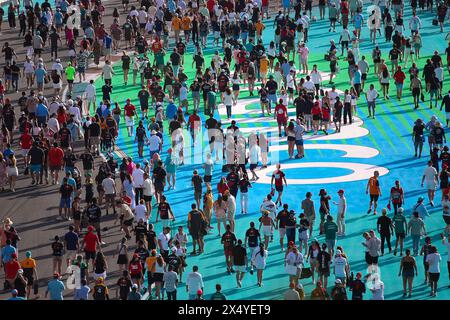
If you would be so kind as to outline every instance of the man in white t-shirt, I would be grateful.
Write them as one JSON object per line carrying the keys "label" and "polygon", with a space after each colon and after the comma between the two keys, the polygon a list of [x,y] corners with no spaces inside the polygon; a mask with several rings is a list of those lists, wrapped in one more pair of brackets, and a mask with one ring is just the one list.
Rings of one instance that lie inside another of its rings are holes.
{"label": "man in white t-shirt", "polygon": [[151,132],[151,136],[149,137],[148,142],[150,153],[150,159],[152,159],[154,154],[159,153],[162,143],[161,139],[159,137],[156,133],[156,130],[152,130]]}
{"label": "man in white t-shirt", "polygon": [[373,84],[371,84],[369,89],[365,94],[367,102],[369,114],[369,117],[373,116],[373,119],[375,119],[375,115],[376,99],[378,98],[379,94],[377,90],[375,89]]}
{"label": "man in white t-shirt", "polygon": [[111,173],[108,173],[107,178],[105,178],[102,182],[102,186],[104,190],[105,196],[105,206],[107,216],[108,214],[109,203],[112,206],[114,214],[116,214],[115,203],[114,204],[115,198],[115,196],[117,192],[116,187],[116,185]]}
{"label": "man in white t-shirt", "polygon": [[193,272],[189,273],[186,280],[186,291],[188,292],[189,300],[195,300],[197,293],[199,290],[203,291],[204,284],[202,279],[202,275],[198,272],[198,266],[193,266]]}
{"label": "man in white t-shirt", "polygon": [[90,105],[92,102],[94,110],[95,110],[96,106],[96,88],[93,80],[90,80],[89,84],[86,87],[84,93],[86,97],[87,105],[83,113],[88,114],[90,110]]}
{"label": "man in white t-shirt", "polygon": [[335,278],[341,280],[342,284],[346,284],[349,268],[347,260],[343,257],[342,256],[342,252],[338,249],[335,254],[334,265],[334,272]]}
{"label": "man in white t-shirt", "polygon": [[337,215],[337,220],[338,230],[337,235],[341,236],[345,236],[345,216],[347,208],[346,198],[344,196],[344,190],[340,189],[338,192],[339,198],[338,202],[332,202],[337,206],[338,210]]}
{"label": "man in white t-shirt", "polygon": [[135,189],[135,199],[136,203],[139,203],[142,198],[143,200],[143,190],[144,176],[144,172],[141,168],[140,164],[138,162],[135,169],[132,174],[133,181],[133,185]]}
{"label": "man in white t-shirt", "polygon": [[259,176],[255,173],[255,169],[257,168],[259,160],[261,156],[261,149],[256,143],[250,148],[249,152],[249,156],[250,170],[252,174],[250,181],[255,181],[259,179]]}
{"label": "man in white t-shirt", "polygon": [[304,88],[306,89],[307,93],[313,96],[316,88],[314,82],[312,81],[310,76],[306,76],[306,80],[304,84],[303,85]]}
{"label": "man in white t-shirt", "polygon": [[33,85],[33,77],[35,69],[35,65],[33,61],[27,55],[26,59],[25,63],[24,61],[23,71],[27,81],[27,89],[30,89]]}
{"label": "man in white t-shirt", "polygon": [[428,197],[431,205],[434,207],[434,201],[433,203],[436,188],[438,183],[438,174],[437,170],[433,166],[433,165],[432,161],[428,161],[428,165],[426,169],[424,171],[422,179],[421,186],[424,187],[424,182],[425,182],[427,190],[428,190]]}
{"label": "man in white t-shirt", "polygon": [[67,102],[68,110],[69,115],[73,115],[74,117],[74,121],[80,125],[81,125],[82,121],[82,119],[78,105],[74,104],[73,100],[71,99],[70,98]]}
{"label": "man in white t-shirt", "polygon": [[171,238],[170,231],[170,227],[165,227],[162,232],[158,235],[158,245],[160,252],[164,259],[166,261],[169,253],[169,243]]}
{"label": "man in white t-shirt", "polygon": [[55,71],[59,74],[58,75],[62,76],[63,72],[64,72],[64,68],[61,63],[60,59],[58,59],[60,58],[56,59],[54,63],[52,65],[51,70],[57,70]]}
{"label": "man in white t-shirt", "polygon": [[339,95],[337,91],[336,92],[336,87],[334,84],[331,91],[328,91],[328,95],[330,99],[330,107],[335,105],[336,101],[336,99]]}
{"label": "man in white t-shirt", "polygon": [[145,203],[144,199],[141,199],[139,203],[135,208],[135,221],[138,221],[142,219],[144,222],[144,224],[147,224],[148,220],[148,212]]}
{"label": "man in white t-shirt", "polygon": [[143,198],[145,202],[147,209],[148,212],[151,218],[151,206],[152,198],[154,194],[154,190],[153,183],[149,176],[149,174],[145,172],[143,178],[144,178],[143,185]]}

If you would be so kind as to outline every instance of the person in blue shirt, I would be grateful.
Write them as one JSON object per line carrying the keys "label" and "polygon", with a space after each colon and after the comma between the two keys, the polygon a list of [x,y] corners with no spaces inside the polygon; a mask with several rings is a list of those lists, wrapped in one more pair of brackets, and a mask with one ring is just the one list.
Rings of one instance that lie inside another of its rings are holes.
{"label": "person in blue shirt", "polygon": [[38,125],[38,126],[42,127],[45,123],[46,125],[49,116],[49,112],[47,107],[43,102],[43,100],[39,99],[39,102],[36,108],[36,114]]}
{"label": "person in blue shirt", "polygon": [[165,112],[167,120],[168,119],[172,119],[174,118],[176,114],[178,109],[176,105],[173,102],[173,100],[169,100],[169,102],[167,106],[166,107],[166,112]]}
{"label": "person in blue shirt", "polygon": [[71,264],[71,260],[75,260],[77,252],[78,252],[79,248],[79,238],[78,234],[74,231],[74,226],[70,225],[72,226],[69,226],[69,230],[64,236],[64,245],[66,253],[66,259],[67,267]]}
{"label": "person in blue shirt", "polygon": [[18,296],[18,290],[14,289],[11,292],[11,297],[6,300],[12,301],[17,300],[27,300],[23,297]]}
{"label": "person in blue shirt", "polygon": [[353,80],[353,85],[356,91],[358,97],[359,97],[361,90],[361,86],[362,74],[360,70],[359,69],[358,65],[355,65],[354,67]]}
{"label": "person in blue shirt", "polygon": [[112,37],[107,33],[106,33],[104,38],[103,39],[103,46],[105,50],[105,58],[106,60],[110,60],[111,59],[112,45]]}
{"label": "person in blue shirt", "polygon": [[37,83],[38,91],[43,91],[44,85],[44,78],[46,77],[47,73],[47,72],[44,68],[43,64],[39,62],[38,67],[35,71],[36,83]]}
{"label": "person in blue shirt", "polygon": [[356,36],[359,40],[360,39],[360,35],[362,26],[364,21],[364,18],[362,14],[360,9],[358,9],[357,14],[354,15],[353,20],[354,25],[356,32]]}
{"label": "person in blue shirt", "polygon": [[58,272],[53,275],[53,279],[49,281],[46,292],[45,293],[45,297],[46,299],[50,293],[50,300],[63,300],[63,293],[65,289],[65,287],[64,283],[60,280],[60,276]]}
{"label": "person in blue shirt", "polygon": [[74,300],[88,300],[89,296],[89,294],[91,291],[90,287],[87,285],[87,281],[84,279],[82,279],[80,288],[79,288],[75,290]]}
{"label": "person in blue shirt", "polygon": [[5,159],[8,159],[10,155],[14,155],[15,154],[13,150],[12,151],[11,146],[9,143],[6,145],[6,149],[3,151],[3,155]]}
{"label": "person in blue shirt", "polygon": [[287,60],[288,59],[285,59],[281,67],[283,76],[285,79],[290,72],[291,66]]}
{"label": "person in blue shirt", "polygon": [[1,253],[2,263],[3,265],[10,261],[11,261],[12,257],[13,254],[17,254],[17,252],[16,248],[11,245],[11,240],[7,238],[5,247],[3,247]]}

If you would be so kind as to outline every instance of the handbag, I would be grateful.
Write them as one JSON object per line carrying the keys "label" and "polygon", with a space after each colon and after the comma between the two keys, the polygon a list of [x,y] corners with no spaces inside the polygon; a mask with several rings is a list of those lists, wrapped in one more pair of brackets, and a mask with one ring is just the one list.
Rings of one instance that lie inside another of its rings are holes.
{"label": "handbag", "polygon": [[324,57],[325,61],[330,61],[330,55],[329,54],[325,54]]}
{"label": "handbag", "polygon": [[434,18],[432,21],[432,25],[434,26],[438,26],[439,23],[437,18]]}
{"label": "handbag", "polygon": [[306,279],[311,277],[312,275],[311,268],[309,267],[304,267],[301,272],[300,279]]}

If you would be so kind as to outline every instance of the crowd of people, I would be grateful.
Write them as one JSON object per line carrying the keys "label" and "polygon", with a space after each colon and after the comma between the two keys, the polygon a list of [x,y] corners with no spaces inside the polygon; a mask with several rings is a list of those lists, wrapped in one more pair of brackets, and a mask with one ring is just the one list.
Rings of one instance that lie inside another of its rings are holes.
{"label": "crowd of people", "polygon": [[[287,139],[289,159],[305,158],[304,135],[340,134],[342,127],[355,122],[359,104],[367,104],[369,117],[375,119],[376,99],[389,99],[390,84],[395,83],[397,100],[403,99],[403,87],[408,81],[416,110],[429,94],[429,108],[445,107],[447,127],[450,119],[450,95],[443,88],[445,68],[450,72],[450,46],[443,52],[436,52],[420,66],[423,27],[420,16],[428,11],[436,13],[436,24],[442,32],[449,19],[448,1],[411,1],[375,1],[366,16],[362,0],[318,1],[320,17],[312,16],[313,1],[281,0],[281,11],[269,9],[269,1],[223,1],[145,0],[132,4],[124,0],[122,8],[106,8],[102,1],[56,1],[56,8],[46,0],[40,4],[25,0],[22,7],[17,0],[9,2],[7,12],[0,7],[0,23],[6,15],[10,29],[16,29],[16,20],[24,37],[25,56],[20,56],[9,42],[3,43],[4,66],[0,88],[1,118],[0,189],[15,192],[18,175],[30,176],[32,185],[52,184],[59,195],[59,220],[71,221],[63,237],[56,236],[50,245],[54,276],[47,286],[45,297],[59,301],[71,289],[76,300],[105,300],[113,298],[105,282],[114,263],[121,273],[116,284],[116,297],[125,300],[138,300],[143,298],[176,300],[178,287],[184,280],[189,299],[226,300],[219,284],[204,296],[203,269],[196,265],[187,269],[190,255],[201,255],[208,250],[204,237],[216,231],[224,250],[226,272],[236,276],[236,284],[240,289],[245,273],[256,274],[256,283],[261,288],[267,260],[276,237],[285,256],[279,264],[287,274],[285,299],[344,300],[367,299],[366,287],[374,300],[384,300],[384,284],[377,269],[386,244],[391,255],[391,235],[396,237],[393,255],[401,255],[399,263],[405,296],[411,297],[414,277],[418,275],[417,255],[423,255],[423,271],[433,297],[437,295],[441,258],[436,246],[427,235],[426,218],[429,214],[421,196],[413,208],[404,209],[404,192],[398,180],[390,190],[389,205],[393,207],[394,217],[388,217],[388,208],[382,208],[377,222],[362,235],[367,274],[350,268],[351,261],[337,240],[346,236],[347,199],[342,189],[333,197],[324,189],[307,191],[299,214],[281,197],[288,184],[282,165],[277,164],[270,183],[270,192],[261,200],[260,211],[244,234],[235,234],[237,208],[247,215],[252,184],[259,180],[258,171],[269,165],[269,137],[263,132],[243,134],[232,113],[243,95],[259,96],[262,116],[276,119],[279,138]],[[441,188],[443,213],[442,242],[450,251],[449,153],[442,123],[434,115],[428,123],[418,118],[412,130],[416,156],[421,157],[427,133],[431,158],[421,183],[426,184],[430,205],[434,206],[435,189]],[[11,290],[12,300],[36,298],[39,288],[37,264],[28,250],[23,259],[18,250],[19,234],[8,217],[0,230],[2,242],[1,260],[5,273],[5,289]],[[206,128],[208,153],[200,171],[194,170],[191,181],[194,198],[185,224],[175,225],[175,216],[165,191],[176,190],[177,172],[185,164],[184,149],[202,143],[202,128]],[[331,40],[323,59],[329,62],[329,72],[319,70],[317,64],[310,66],[308,42],[311,26],[327,17],[330,22],[329,33],[339,32],[339,41]],[[103,216],[113,214],[123,236],[110,258],[104,255]],[[118,58],[125,86],[140,86],[136,97],[127,96],[125,104],[112,99],[115,83],[121,82],[111,62]],[[115,154],[119,128],[125,128],[138,150],[138,160],[127,156],[119,160]],[[377,214],[379,196],[389,191],[379,183],[380,174],[376,171],[367,184],[366,192],[370,197],[368,213]],[[361,31],[368,27],[373,48],[371,58],[360,54]],[[344,63],[348,64],[348,84],[338,89],[333,81]],[[86,74],[89,69],[96,69],[104,82],[100,88]],[[217,117],[219,106],[224,106],[230,125],[225,128]],[[392,49],[383,53],[378,44],[382,39],[382,30]],[[310,278],[316,287],[309,295],[300,280]],[[209,64],[202,53],[211,47],[216,50]],[[266,44],[266,34],[273,23],[274,37]],[[413,240],[413,249],[403,248],[407,235]],[[412,16],[404,19],[404,9],[412,5]],[[375,76],[379,85],[364,85]],[[317,205],[312,199],[314,191],[321,198]],[[82,93],[76,90],[78,83],[86,83]],[[194,74],[187,76],[191,57]],[[222,173],[215,172],[215,164],[222,164]],[[222,178],[216,186],[212,184],[213,176]],[[45,52],[51,53],[51,62],[45,62]],[[105,26],[110,11],[113,23]],[[63,46],[68,55],[60,57]],[[327,283],[333,273],[334,284]],[[64,284],[62,276],[71,279]],[[324,243],[316,240],[323,235]]]}

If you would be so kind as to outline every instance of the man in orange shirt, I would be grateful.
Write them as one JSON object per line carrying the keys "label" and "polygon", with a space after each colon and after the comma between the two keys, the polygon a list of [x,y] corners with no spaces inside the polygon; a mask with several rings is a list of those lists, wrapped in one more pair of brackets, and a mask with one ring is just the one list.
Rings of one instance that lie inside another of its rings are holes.
{"label": "man in orange shirt", "polygon": [[182,21],[179,16],[180,15],[174,15],[174,16],[172,19],[172,29],[174,32],[176,42],[178,42],[179,41],[180,29]]}
{"label": "man in orange shirt", "polygon": [[260,75],[262,84],[265,85],[265,84],[267,80],[268,69],[269,65],[269,61],[266,55],[267,54],[263,54],[260,59]]}
{"label": "man in orange shirt", "polygon": [[187,13],[186,13],[181,22],[181,28],[184,32],[185,38],[185,42],[186,44],[189,43],[190,35],[191,23],[191,19],[188,15]]}
{"label": "man in orange shirt", "polygon": [[369,190],[370,192],[370,204],[367,213],[368,214],[371,212],[372,208],[372,203],[374,206],[374,215],[376,215],[377,203],[378,199],[381,195],[381,190],[379,185],[378,176],[379,178],[379,173],[378,171],[374,171],[374,176],[370,178],[367,184],[366,189],[366,194],[369,194]]}
{"label": "man in orange shirt", "polygon": [[259,18],[255,26],[256,30],[257,41],[262,40],[262,35],[263,31],[266,27],[265,26]]}

